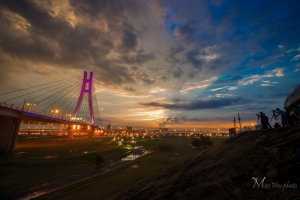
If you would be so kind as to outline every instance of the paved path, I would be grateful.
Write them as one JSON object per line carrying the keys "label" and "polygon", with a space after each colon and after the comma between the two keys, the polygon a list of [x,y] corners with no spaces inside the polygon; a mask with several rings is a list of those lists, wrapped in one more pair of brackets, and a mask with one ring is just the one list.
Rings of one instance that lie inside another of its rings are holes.
{"label": "paved path", "polygon": [[[65,178],[55,181],[44,184],[20,191],[7,195],[0,197],[0,200],[27,200],[38,197],[45,194],[49,193],[62,188],[79,182],[93,177],[112,170],[122,166],[128,163],[137,158],[137,157],[133,158],[126,158],[105,166],[104,167],[92,170]],[[144,154],[137,156],[139,157],[150,153],[152,152],[146,152]]]}

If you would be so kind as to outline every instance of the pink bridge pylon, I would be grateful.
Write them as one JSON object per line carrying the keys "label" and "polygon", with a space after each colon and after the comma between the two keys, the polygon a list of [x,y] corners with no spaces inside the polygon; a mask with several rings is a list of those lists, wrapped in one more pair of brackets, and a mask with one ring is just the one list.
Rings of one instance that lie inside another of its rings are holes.
{"label": "pink bridge pylon", "polygon": [[[88,94],[89,108],[90,114],[91,124],[94,124],[94,114],[92,98],[93,80],[93,72],[90,72],[90,75],[88,80],[87,77],[87,73],[88,72],[84,71],[84,74],[82,86],[79,98],[73,114],[73,118],[76,118],[77,115],[82,102],[83,96],[83,95]],[[88,87],[85,86],[88,84]],[[86,89],[87,88],[89,89]]]}

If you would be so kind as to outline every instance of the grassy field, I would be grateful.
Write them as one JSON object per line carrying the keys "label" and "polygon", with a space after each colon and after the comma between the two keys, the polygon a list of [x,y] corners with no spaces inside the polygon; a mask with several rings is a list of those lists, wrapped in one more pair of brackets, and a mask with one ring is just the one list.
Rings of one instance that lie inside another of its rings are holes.
{"label": "grassy field", "polygon": [[0,154],[0,196],[9,193],[45,183],[75,174],[90,170],[95,168],[94,157],[96,152],[103,156],[106,160],[106,165],[120,159],[122,154],[128,151],[120,146],[111,144],[112,137],[104,137],[91,139],[85,138],[79,138],[71,140],[64,138],[48,138],[20,139],[17,141],[15,150],[13,153],[5,154]]}
{"label": "grassy field", "polygon": [[[15,152],[7,154],[0,154],[0,196],[27,188],[59,179],[96,168],[94,161],[94,156],[96,153],[102,156],[106,159],[106,164],[114,162],[130,151],[127,146],[121,146],[111,142],[113,137],[100,137],[91,139],[85,138],[78,138],[71,140],[64,138],[35,138],[31,139],[19,138],[16,145]],[[187,158],[201,151],[190,147],[189,143],[191,138],[141,138],[137,141],[137,145],[143,146],[148,150],[153,149],[153,153],[138,159],[125,166],[118,169],[80,183],[41,197],[47,199],[72,199],[85,198],[79,195],[90,195],[96,199],[105,198],[148,175],[168,166],[183,159]],[[175,148],[171,151],[162,151],[157,149],[158,143],[169,143]],[[214,146],[225,140],[221,138],[214,138]]]}
{"label": "grassy field", "polygon": [[[66,200],[81,199],[104,199],[147,176],[180,161],[198,153],[205,148],[200,148],[199,150],[192,148],[189,144],[191,140],[190,138],[154,138],[138,142],[138,144],[143,146],[147,149],[153,150],[153,153],[140,158],[124,166],[117,169],[79,183],[64,188],[40,197],[36,199],[62,199]],[[167,143],[172,145],[174,149],[171,151],[162,151],[157,149],[158,143]],[[214,146],[216,146],[227,139],[222,138],[213,138]]]}

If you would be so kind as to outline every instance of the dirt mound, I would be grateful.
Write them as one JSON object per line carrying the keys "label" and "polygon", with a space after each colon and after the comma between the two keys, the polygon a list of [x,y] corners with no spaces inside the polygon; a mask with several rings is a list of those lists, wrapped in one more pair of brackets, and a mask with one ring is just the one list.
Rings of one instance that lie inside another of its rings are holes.
{"label": "dirt mound", "polygon": [[218,147],[207,150],[189,159],[183,161],[163,170],[144,179],[109,198],[110,199],[197,199],[300,199],[300,126],[296,127],[280,128],[271,130],[251,131],[244,132],[233,137]]}

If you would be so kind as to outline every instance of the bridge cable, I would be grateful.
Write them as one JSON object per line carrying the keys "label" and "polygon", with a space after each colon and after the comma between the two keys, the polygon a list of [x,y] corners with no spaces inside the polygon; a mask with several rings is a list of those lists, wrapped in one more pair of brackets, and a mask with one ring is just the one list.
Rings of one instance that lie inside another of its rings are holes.
{"label": "bridge cable", "polygon": [[[28,100],[27,101],[27,102],[37,98],[44,95],[44,94],[48,94],[48,93],[58,89],[60,88],[55,87],[57,88],[55,88],[52,90],[46,92],[40,95],[35,97]],[[23,104],[21,103],[17,105]]]}
{"label": "bridge cable", "polygon": [[[78,95],[79,96],[77,92],[77,94],[75,93],[72,97],[72,101],[70,102],[66,108],[69,114],[69,111],[71,114],[71,111],[73,116],[74,108],[76,101],[74,100],[78,99]],[[73,108],[73,111],[70,110]]]}
{"label": "bridge cable", "polygon": [[[37,104],[38,104],[46,100],[49,100],[52,98],[56,98],[57,96],[57,94],[59,94],[65,91],[70,88],[69,85],[67,85],[64,87],[54,95],[51,95],[47,97],[36,103]],[[73,87],[72,85],[71,88],[72,90],[73,88],[78,86],[80,83],[76,83],[78,84],[74,86],[72,83]],[[39,107],[41,108],[45,106],[46,104],[47,106],[48,101],[47,102],[40,106]],[[49,107],[48,105],[47,109]],[[43,112],[45,110],[44,108]]]}
{"label": "bridge cable", "polygon": [[[53,103],[43,110],[44,111],[48,108],[59,100],[67,94],[69,93],[65,93],[65,94],[55,101]],[[77,85],[74,86],[70,89],[72,90],[77,87],[78,83]],[[60,91],[65,91],[65,88],[62,90]],[[57,97],[58,92],[56,95]],[[69,89],[68,92],[70,91]],[[67,88],[69,88],[68,86]],[[45,100],[45,99],[44,98],[44,100]]]}
{"label": "bridge cable", "polygon": [[20,97],[22,97],[33,93],[49,88],[60,84],[62,83],[59,83],[48,87],[37,90],[23,95],[9,99],[4,102],[16,99]]}
{"label": "bridge cable", "polygon": [[72,106],[70,109],[69,107],[72,102],[76,99],[78,89],[82,88],[80,86],[82,85],[77,85],[80,87],[75,88],[69,96],[65,101],[66,102],[64,102],[59,106],[61,107],[66,103],[68,103],[68,105],[64,107],[65,112],[67,113],[65,114],[71,113],[71,114],[72,116],[71,109],[73,108],[74,111],[74,108]]}
{"label": "bridge cable", "polygon": [[[78,92],[77,88],[77,86],[72,92],[71,94],[70,92],[70,96],[65,100],[66,101],[62,103],[59,107],[62,107],[71,97],[77,90]],[[76,85],[79,86],[80,86],[80,84]]]}
{"label": "bridge cable", "polygon": [[[43,101],[52,99],[53,98],[57,98],[55,97],[61,94],[61,93],[63,94],[66,90],[67,89],[69,88],[69,85],[66,85],[65,87],[56,93],[54,94],[56,95],[52,95],[45,98],[36,103],[38,106],[39,107],[41,108],[45,106],[45,104],[46,106],[48,101],[42,105],[39,105],[39,103],[43,102]],[[80,84],[79,82],[77,85]],[[76,85],[75,86],[76,88]]]}
{"label": "bridge cable", "polygon": [[22,91],[24,90],[33,88],[38,87],[45,85],[46,85],[57,82],[64,82],[70,79],[78,78],[81,76],[73,76],[75,77],[71,77],[66,79],[55,81],[48,83],[36,86],[34,86],[27,88],[22,89],[13,91],[0,94],[1,95],[7,94],[15,92]]}
{"label": "bridge cable", "polygon": [[[97,95],[96,97],[95,88],[93,84],[93,95],[92,99],[93,97],[93,102],[96,102],[94,103],[96,106],[96,110],[98,111],[95,112],[98,117],[99,117],[99,126],[101,123],[101,119],[100,112],[97,100]],[[95,118],[96,120],[96,117]]]}
{"label": "bridge cable", "polygon": [[[76,93],[73,95],[72,96],[72,100],[71,101],[66,108],[68,112],[72,112],[72,114],[74,113],[74,109],[76,101],[74,100],[78,100],[78,98],[80,94],[81,93],[79,92],[79,94],[78,93]],[[80,88],[76,91],[80,91],[80,90],[82,89]],[[71,110],[72,108],[72,111]]]}

